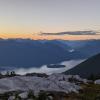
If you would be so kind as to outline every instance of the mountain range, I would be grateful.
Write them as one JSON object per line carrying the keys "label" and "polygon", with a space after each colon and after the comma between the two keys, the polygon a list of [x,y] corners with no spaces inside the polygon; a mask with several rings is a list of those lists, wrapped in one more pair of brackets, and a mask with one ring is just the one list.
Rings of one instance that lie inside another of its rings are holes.
{"label": "mountain range", "polygon": [[60,62],[72,60],[85,59],[86,59],[98,53],[100,53],[100,40],[77,40],[73,41],[63,40],[39,40],[21,39],[0,39],[0,69],[2,70],[6,67],[21,67],[25,68],[34,67],[39,67],[43,65],[55,64],[59,64]]}

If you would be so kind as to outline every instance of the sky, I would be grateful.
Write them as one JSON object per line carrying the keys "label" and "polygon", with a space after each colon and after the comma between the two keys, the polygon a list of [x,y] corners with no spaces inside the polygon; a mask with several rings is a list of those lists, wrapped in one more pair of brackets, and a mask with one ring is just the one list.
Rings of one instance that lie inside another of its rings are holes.
{"label": "sky", "polygon": [[[99,25],[100,27],[100,0],[0,0],[0,37],[6,38],[7,37],[27,37],[36,39],[47,38],[51,38],[49,39],[56,38],[69,38],[73,39],[74,37],[77,38],[77,37],[69,36],[39,36],[38,33],[41,32],[56,32],[71,31],[90,30],[100,30]],[[99,38],[100,36],[99,37],[95,36],[92,36],[86,37],[84,35],[83,38]],[[80,39],[82,36],[79,37]]]}

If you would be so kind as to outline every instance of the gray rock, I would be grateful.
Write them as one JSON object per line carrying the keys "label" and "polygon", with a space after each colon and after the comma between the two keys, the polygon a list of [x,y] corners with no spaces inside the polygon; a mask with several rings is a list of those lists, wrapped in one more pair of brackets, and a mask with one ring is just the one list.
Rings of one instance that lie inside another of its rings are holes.
{"label": "gray rock", "polygon": [[28,92],[24,92],[18,95],[23,99],[26,99],[28,96]]}
{"label": "gray rock", "polygon": [[11,96],[7,99],[10,100],[14,100],[15,98],[15,96]]}
{"label": "gray rock", "polygon": [[100,84],[100,79],[96,80],[95,79],[94,84]]}
{"label": "gray rock", "polygon": [[[59,91],[67,93],[74,92],[78,93],[78,89],[79,90],[82,88],[78,85],[76,85],[76,83],[69,82],[68,80],[70,77],[71,79],[72,75],[55,74],[54,74],[52,76],[51,74],[48,78],[33,76],[18,76],[7,78],[0,79],[0,93],[2,93],[12,91],[25,91],[23,92],[25,93],[19,95],[24,98],[25,96],[26,98],[27,93],[24,92],[26,92],[30,90],[34,91],[34,94],[37,94],[41,91],[39,90],[48,91],[54,91],[61,92]],[[82,81],[79,76],[73,76],[73,77],[75,77],[77,79]]]}

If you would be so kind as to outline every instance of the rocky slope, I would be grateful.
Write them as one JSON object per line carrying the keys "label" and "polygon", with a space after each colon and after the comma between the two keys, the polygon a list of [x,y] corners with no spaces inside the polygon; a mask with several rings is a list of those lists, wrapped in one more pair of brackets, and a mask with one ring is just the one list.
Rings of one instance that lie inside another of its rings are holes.
{"label": "rocky slope", "polygon": [[70,82],[69,79],[73,77],[74,78],[78,80],[76,81],[81,81],[85,82],[87,81],[83,80],[78,76],[77,75],[75,76],[59,74],[54,74],[47,77],[48,78],[44,77],[30,76],[17,76],[13,77],[5,78],[0,79],[0,92],[1,94],[6,92],[15,91],[26,91],[33,90],[35,94],[39,93],[41,90],[46,91],[56,91],[68,93],[72,92],[76,92],[77,93],[79,89],[80,91],[81,87],[74,82]]}

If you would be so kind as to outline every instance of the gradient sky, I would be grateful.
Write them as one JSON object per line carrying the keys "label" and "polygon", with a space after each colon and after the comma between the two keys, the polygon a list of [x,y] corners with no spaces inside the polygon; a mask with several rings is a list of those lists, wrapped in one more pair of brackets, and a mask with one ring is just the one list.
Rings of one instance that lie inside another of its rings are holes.
{"label": "gradient sky", "polygon": [[[67,31],[86,30],[100,30],[99,25],[100,27],[100,0],[0,0],[0,37],[5,36],[1,35],[7,33],[6,35],[8,36],[8,32],[10,37],[12,35],[10,34],[19,33],[17,34],[35,33],[42,31],[43,32],[54,32]],[[36,37],[36,34],[35,35]]]}

